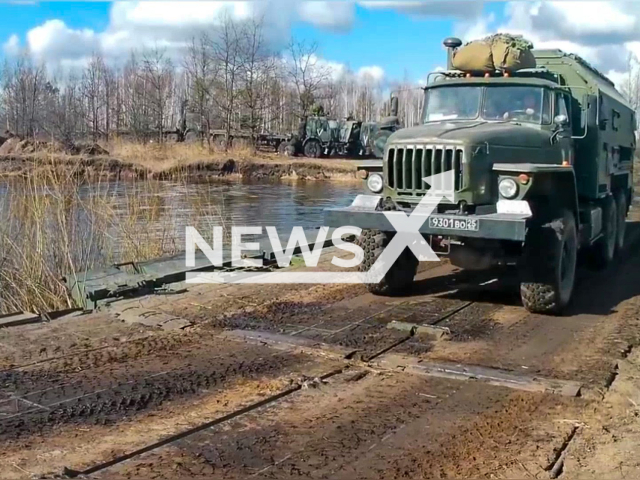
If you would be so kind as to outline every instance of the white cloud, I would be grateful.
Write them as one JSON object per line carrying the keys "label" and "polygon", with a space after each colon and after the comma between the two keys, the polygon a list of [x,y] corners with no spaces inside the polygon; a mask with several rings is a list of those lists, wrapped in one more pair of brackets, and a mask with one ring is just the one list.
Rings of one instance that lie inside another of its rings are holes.
{"label": "white cloud", "polygon": [[315,65],[320,69],[323,69],[328,71],[333,80],[339,80],[344,77],[348,73],[348,69],[346,65],[342,63],[330,61],[323,58],[312,55],[310,64]]}
{"label": "white cloud", "polygon": [[217,1],[212,2],[186,1],[176,2],[150,1],[148,2],[127,2],[115,3],[111,11],[111,28],[115,29],[124,28],[131,26],[172,28],[198,25],[207,26],[217,23],[219,16],[225,12],[233,19],[240,20],[250,18],[255,7],[248,1],[227,2]]}
{"label": "white cloud", "polygon": [[90,55],[94,51],[99,51],[101,47],[98,35],[93,30],[87,29],[78,30],[67,27],[63,21],[55,19],[46,21],[45,23],[31,30],[27,34],[27,43],[31,52],[37,60],[42,60],[52,58],[57,58],[73,60]]}
{"label": "white cloud", "polygon": [[9,38],[3,45],[3,50],[5,54],[11,56],[19,54],[21,46],[20,45],[20,39],[16,34],[12,34]]}
{"label": "white cloud", "polygon": [[629,52],[640,53],[640,3],[630,2],[611,2],[577,1],[530,2],[514,1],[507,4],[505,8],[505,21],[498,25],[494,16],[483,16],[471,22],[459,22],[455,33],[466,41],[483,37],[493,32],[505,32],[522,35],[533,42],[535,49],[557,48],[580,55],[600,70],[606,72],[624,72],[627,68],[627,59]]}
{"label": "white cloud", "polygon": [[418,17],[473,17],[481,14],[484,2],[481,0],[402,0],[395,1],[383,0],[362,0],[359,4],[370,9],[390,9]]}
{"label": "white cloud", "polygon": [[338,2],[334,1],[308,1],[298,3],[298,13],[301,20],[316,26],[330,30],[343,31],[348,31],[352,26],[355,20],[355,4],[349,1]]}
{"label": "white cloud", "polygon": [[383,68],[377,65],[370,66],[365,66],[360,68],[355,76],[361,81],[366,83],[381,84],[385,78],[385,72]]}
{"label": "white cloud", "polygon": [[457,24],[454,30],[454,34],[460,37],[465,42],[485,37],[491,34],[492,29],[491,26],[495,21],[495,15],[492,13],[487,16],[482,16],[476,19],[476,20],[461,22]]}
{"label": "white cloud", "polygon": [[[353,2],[339,2],[317,1],[302,3],[292,0],[265,0],[259,1],[151,1],[116,2],[111,6],[109,26],[103,31],[70,28],[62,20],[56,19],[49,20],[26,33],[26,45],[35,56],[53,65],[68,64],[86,59],[96,50],[112,61],[125,58],[131,50],[158,46],[166,49],[168,56],[177,59],[193,37],[203,33],[213,35],[224,14],[237,22],[253,18],[264,19],[265,38],[275,48],[281,48],[289,38],[293,22],[300,21],[326,29],[345,30],[350,28],[355,18],[355,7]],[[20,42],[20,38],[13,36],[5,44],[5,51],[12,54]]]}

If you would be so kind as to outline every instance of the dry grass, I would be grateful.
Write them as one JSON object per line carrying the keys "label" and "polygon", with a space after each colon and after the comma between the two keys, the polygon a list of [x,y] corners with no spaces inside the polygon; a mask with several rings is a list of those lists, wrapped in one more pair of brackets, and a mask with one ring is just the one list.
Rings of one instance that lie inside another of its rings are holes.
{"label": "dry grass", "polygon": [[[74,171],[42,168],[26,178],[15,178],[0,185],[0,313],[23,311],[41,312],[67,308],[75,306],[61,277],[76,273],[79,277],[86,271],[115,263],[144,260],[177,253],[183,250],[182,227],[185,223],[195,226],[206,237],[213,224],[225,226],[229,223],[222,198],[211,198],[201,192],[194,198],[185,195],[183,200],[190,203],[177,205],[175,196],[167,195],[160,181],[151,180],[123,183],[89,183]],[[173,181],[172,188],[188,193],[186,179]]]}
{"label": "dry grass", "polygon": [[231,147],[227,152],[213,148],[209,148],[207,144],[195,143],[191,144],[183,143],[168,143],[164,144],[152,143],[145,144],[118,140],[113,140],[106,147],[112,157],[148,168],[153,171],[159,171],[203,161],[225,161],[230,158],[239,161],[254,161],[276,160],[284,158],[277,155],[263,152],[254,152],[248,147]]}
{"label": "dry grass", "polygon": [[351,160],[335,158],[311,159],[303,157],[287,157],[274,153],[262,151],[253,152],[251,148],[245,147],[232,147],[226,152],[197,143],[193,144],[178,143],[170,144],[144,144],[116,140],[109,143],[106,147],[112,157],[144,167],[154,171],[161,171],[198,162],[223,162],[231,158],[238,162],[270,163],[275,164],[288,165],[299,162],[320,165],[329,169],[348,169],[355,170],[355,161]]}

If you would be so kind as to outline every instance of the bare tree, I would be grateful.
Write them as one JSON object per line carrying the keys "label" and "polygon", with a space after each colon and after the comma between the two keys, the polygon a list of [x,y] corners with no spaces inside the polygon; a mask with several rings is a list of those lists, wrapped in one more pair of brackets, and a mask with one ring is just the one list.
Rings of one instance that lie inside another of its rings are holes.
{"label": "bare tree", "polygon": [[327,81],[331,75],[331,70],[328,66],[321,63],[317,55],[318,47],[317,43],[308,43],[304,40],[298,41],[291,39],[288,46],[288,53],[290,57],[288,74],[298,94],[300,116],[307,116],[316,100],[316,94],[321,90],[323,83]]}
{"label": "bare tree", "polygon": [[41,66],[35,67],[28,55],[21,55],[13,65],[6,64],[3,76],[2,101],[7,121],[7,129],[21,136],[34,137],[38,132],[42,118],[40,108],[45,92],[47,82],[45,69]]}
{"label": "bare tree", "polygon": [[[53,135],[68,143],[86,134],[96,141],[131,134],[134,138],[147,139],[152,136],[162,143],[166,129],[176,127],[181,119],[184,128],[196,125],[202,133],[224,128],[226,145],[236,129],[248,130],[253,138],[265,131],[287,133],[294,131],[301,116],[309,115],[315,104],[322,106],[327,114],[335,118],[352,115],[361,120],[375,120],[383,103],[381,89],[373,79],[367,81],[347,70],[339,79],[333,78],[331,67],[319,58],[317,44],[292,39],[282,52],[271,51],[265,36],[263,19],[235,22],[225,11],[214,33],[194,38],[179,61],[183,69],[176,69],[163,50],[157,48],[141,53],[133,52],[122,67],[111,66],[98,54],[93,55],[86,66],[77,74],[62,70],[49,76],[42,66],[36,66],[28,54],[6,63],[0,83],[0,116],[9,129],[22,136],[33,137],[42,132]],[[404,94],[399,102],[405,126],[417,122],[422,99],[420,94]],[[630,74],[627,84],[627,96],[638,102],[637,62],[634,76]],[[408,88],[410,83],[406,81],[399,86]]]}
{"label": "bare tree", "polygon": [[[621,84],[620,87],[621,92],[627,100],[632,108],[636,113],[640,113],[640,61],[636,55],[630,52],[628,59],[628,63],[627,74]],[[635,128],[639,128],[636,124]]]}
{"label": "bare tree", "polygon": [[[213,86],[215,79],[215,71],[211,48],[211,41],[206,35],[202,35],[197,41],[194,37],[188,50],[184,65],[187,77],[189,104],[189,110],[197,115],[199,124],[200,131],[208,133],[211,129],[211,106]],[[207,133],[207,142],[211,138]]]}
{"label": "bare tree", "polygon": [[101,134],[101,130],[100,126],[103,114],[104,104],[104,98],[103,93],[105,69],[104,61],[100,55],[94,53],[83,73],[81,88],[87,107],[86,111],[87,119],[93,141],[97,142]]}
{"label": "bare tree", "polygon": [[134,136],[139,138],[148,133],[150,122],[146,109],[145,88],[145,84],[141,69],[140,63],[136,55],[132,52],[124,68],[123,75],[123,107],[125,112],[124,117],[125,128],[130,131]]}
{"label": "bare tree", "polygon": [[242,59],[239,70],[242,87],[239,99],[242,107],[246,110],[246,124],[251,132],[253,149],[255,147],[256,135],[262,123],[262,117],[267,107],[266,88],[275,71],[275,56],[268,50],[263,31],[264,23],[264,18],[245,23],[241,31],[241,41],[240,46]]}
{"label": "bare tree", "polygon": [[225,135],[226,145],[228,148],[232,129],[237,100],[239,95],[238,85],[242,64],[241,36],[236,23],[229,16],[225,10],[221,15],[219,32],[212,42],[212,57],[216,65],[216,92],[213,96],[214,102],[221,114]]}
{"label": "bare tree", "polygon": [[174,85],[174,68],[170,60],[165,56],[165,52],[157,48],[143,53],[141,75],[145,87],[146,105],[157,133],[157,138],[159,143],[163,143],[163,133],[169,112],[170,101],[172,97],[171,93]]}

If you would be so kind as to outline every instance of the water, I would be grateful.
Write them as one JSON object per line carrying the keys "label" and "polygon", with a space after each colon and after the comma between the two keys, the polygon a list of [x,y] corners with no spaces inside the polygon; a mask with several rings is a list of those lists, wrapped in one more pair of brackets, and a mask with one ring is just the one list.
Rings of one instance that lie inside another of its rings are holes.
{"label": "water", "polygon": [[[121,202],[115,201],[120,215],[126,216],[129,208],[125,199],[130,198],[137,193],[143,204],[143,209],[155,209],[160,215],[150,221],[156,223],[158,228],[166,229],[167,221],[171,220],[175,232],[184,232],[185,225],[215,225],[274,226],[281,232],[290,231],[292,227],[315,228],[323,225],[324,208],[349,205],[357,194],[362,193],[362,187],[356,183],[319,182],[285,182],[249,181],[244,180],[235,182],[190,183],[158,182],[152,192],[147,191],[137,192],[135,184],[123,183],[107,185],[116,199],[121,198]],[[147,223],[147,228],[154,226]]]}
{"label": "water", "polygon": [[[362,188],[359,183],[312,181],[255,181],[243,180],[227,181],[218,180],[209,182],[133,181],[82,185],[76,189],[68,188],[76,200],[71,206],[73,220],[70,224],[68,236],[75,263],[85,264],[85,259],[89,258],[93,267],[114,262],[146,259],[184,251],[185,226],[194,226],[207,241],[211,241],[212,226],[222,225],[228,234],[233,226],[275,226],[281,236],[286,238],[293,227],[316,228],[323,225],[323,210],[328,207],[349,205]],[[0,184],[0,218],[14,233],[23,231],[20,219],[3,206],[12,195],[17,199],[25,195],[46,196],[56,199],[61,197],[60,187],[39,186],[25,193],[14,185]],[[48,239],[58,236],[57,208],[62,203],[55,199],[44,224]],[[57,247],[52,247],[50,256],[55,256]],[[11,216],[18,221],[6,223]]]}

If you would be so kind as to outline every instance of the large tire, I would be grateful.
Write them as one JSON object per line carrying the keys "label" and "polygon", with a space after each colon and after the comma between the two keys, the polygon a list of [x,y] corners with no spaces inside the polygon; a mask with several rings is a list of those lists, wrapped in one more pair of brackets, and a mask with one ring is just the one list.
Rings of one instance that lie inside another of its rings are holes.
{"label": "large tire", "polygon": [[525,308],[532,313],[555,314],[560,314],[569,303],[571,299],[575,282],[578,242],[575,220],[572,213],[565,211],[561,216],[549,223],[538,225],[532,225],[527,232],[522,260],[522,281],[520,287],[521,298]]}
{"label": "large tire", "polygon": [[[405,292],[411,285],[417,272],[418,261],[414,254],[407,248],[400,256],[385,275],[383,279],[377,283],[367,283],[366,285],[369,292],[378,295],[392,296]],[[393,237],[393,233],[376,230],[370,230],[364,229],[361,234],[355,242],[364,250],[364,259],[359,268],[359,272],[368,272],[380,256]]]}
{"label": "large tire", "polygon": [[615,195],[615,202],[617,217],[616,244],[616,254],[619,254],[622,250],[624,246],[626,228],[627,206],[626,196],[624,190],[618,190]]}
{"label": "large tire", "polygon": [[219,150],[225,150],[227,146],[226,139],[224,135],[214,135],[213,138],[213,143],[215,147]]}
{"label": "large tire", "polygon": [[197,142],[198,140],[198,133],[195,131],[188,131],[185,135],[185,137],[184,142],[188,144],[193,144]]}
{"label": "large tire", "polygon": [[311,158],[319,158],[322,153],[322,148],[320,144],[317,140],[312,139],[307,142],[304,146],[304,156]]}
{"label": "large tire", "polygon": [[171,134],[167,134],[165,138],[166,143],[176,143],[179,141],[179,137],[177,133],[169,133]]}
{"label": "large tire", "polygon": [[615,202],[613,196],[609,196],[604,201],[602,205],[603,236],[592,246],[589,258],[593,266],[597,269],[604,269],[613,261],[616,251],[616,246],[618,215]]}

